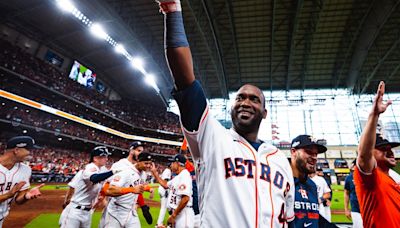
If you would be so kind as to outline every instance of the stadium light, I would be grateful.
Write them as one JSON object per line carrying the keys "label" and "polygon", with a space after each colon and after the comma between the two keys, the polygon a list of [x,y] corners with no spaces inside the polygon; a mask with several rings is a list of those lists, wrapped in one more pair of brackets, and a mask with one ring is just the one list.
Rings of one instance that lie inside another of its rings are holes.
{"label": "stadium light", "polygon": [[93,23],[90,27],[90,32],[95,36],[104,40],[108,39],[109,37],[109,36],[105,31],[101,25],[97,23]]}
{"label": "stadium light", "polygon": [[148,75],[145,75],[145,79],[146,83],[154,88],[157,92],[158,94],[159,90],[159,89],[155,81],[155,79],[154,75],[150,74],[146,74]]}
{"label": "stadium light", "polygon": [[60,9],[66,12],[72,13],[71,12],[75,9],[76,9],[72,2],[69,0],[57,0],[57,4]]}
{"label": "stadium light", "polygon": [[135,68],[144,74],[146,74],[146,71],[144,69],[144,63],[142,59],[138,57],[134,57],[136,58],[133,58],[131,62],[134,68]]}
{"label": "stadium light", "polygon": [[22,134],[26,134],[28,132],[25,128],[22,132],[24,133]]}

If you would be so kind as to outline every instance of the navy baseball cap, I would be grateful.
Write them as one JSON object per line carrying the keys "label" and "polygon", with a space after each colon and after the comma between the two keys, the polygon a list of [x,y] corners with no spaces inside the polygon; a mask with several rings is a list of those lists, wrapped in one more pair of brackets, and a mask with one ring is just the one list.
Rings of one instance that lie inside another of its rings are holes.
{"label": "navy baseball cap", "polygon": [[134,141],[136,142],[132,142],[130,146],[130,149],[135,149],[140,146],[143,146],[143,143],[139,141]]}
{"label": "navy baseball cap", "polygon": [[143,161],[151,161],[153,160],[153,156],[149,153],[145,152],[143,152],[139,154],[138,157],[138,161],[142,162]]}
{"label": "navy baseball cap", "polygon": [[39,149],[42,148],[36,145],[35,146],[35,141],[32,137],[28,136],[17,136],[12,138],[7,141],[7,149],[19,148],[34,149]]}
{"label": "navy baseball cap", "polygon": [[300,135],[298,136],[292,140],[291,147],[296,149],[303,148],[305,147],[314,145],[317,146],[318,152],[319,153],[323,153],[327,151],[327,148],[323,145],[319,144],[316,139],[309,135]]}
{"label": "navy baseball cap", "polygon": [[382,134],[377,133],[376,135],[376,139],[375,148],[378,148],[376,149],[386,146],[390,146],[390,148],[394,148],[400,146],[400,143],[398,142],[390,142],[386,139],[385,139],[380,135]]}
{"label": "navy baseball cap", "polygon": [[186,162],[187,159],[186,159],[184,155],[180,154],[176,154],[175,156],[169,159],[169,160],[172,164],[172,162],[177,162],[181,165],[184,166]]}
{"label": "navy baseball cap", "polygon": [[91,152],[91,156],[92,158],[96,156],[108,156],[112,154],[108,151],[107,147],[103,146],[97,146],[99,147],[95,147]]}

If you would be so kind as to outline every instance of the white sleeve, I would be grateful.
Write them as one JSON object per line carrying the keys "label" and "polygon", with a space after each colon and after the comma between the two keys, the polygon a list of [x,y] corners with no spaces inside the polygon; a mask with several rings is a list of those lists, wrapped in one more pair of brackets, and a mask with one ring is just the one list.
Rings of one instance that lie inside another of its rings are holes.
{"label": "white sleeve", "polygon": [[[287,207],[285,208],[286,214],[286,220],[289,222],[293,221],[295,217],[294,209],[295,193],[295,187],[293,175],[288,181],[286,187],[289,188],[288,193],[287,191],[285,206]],[[292,173],[290,170],[289,175],[292,175]],[[291,170],[290,166],[290,164],[288,168]]]}
{"label": "white sleeve", "polygon": [[323,179],[321,179],[323,182],[323,194],[331,192],[331,190],[328,185],[325,179],[326,178],[320,177]]}
{"label": "white sleeve", "polygon": [[125,187],[127,186],[128,178],[128,177],[130,173],[127,171],[123,171],[113,176],[111,182],[110,181],[110,186]]}
{"label": "white sleeve", "polygon": [[181,195],[192,196],[192,180],[190,175],[188,171],[184,172],[182,177],[179,179],[181,179],[176,192],[177,195]]}
{"label": "white sleeve", "polygon": [[97,166],[92,163],[91,163],[87,165],[86,166],[84,170],[83,169],[82,177],[85,181],[89,180],[91,175],[98,173],[99,170]]}
{"label": "white sleeve", "polygon": [[22,180],[26,182],[22,188],[21,187],[21,191],[26,190],[30,188],[30,180],[31,174],[32,172],[30,167],[26,166],[25,166],[26,168],[24,172],[25,176],[24,175],[24,180]]}
{"label": "white sleeve", "polygon": [[170,169],[166,168],[161,175],[161,179],[166,180],[166,179],[171,180],[171,173]]}
{"label": "white sleeve", "polygon": [[205,160],[205,158],[210,158],[214,155],[212,154],[217,143],[223,143],[221,139],[221,131],[226,131],[226,129],[214,118],[210,115],[209,110],[208,104],[203,114],[200,121],[198,130],[191,132],[183,128],[184,135],[187,140],[189,147],[194,159],[198,159]]}
{"label": "white sleeve", "polygon": [[79,178],[78,178],[80,174],[81,176],[83,171],[82,170],[77,173],[75,175],[72,180],[68,183],[68,187],[69,186],[73,188],[76,188],[78,183]]}

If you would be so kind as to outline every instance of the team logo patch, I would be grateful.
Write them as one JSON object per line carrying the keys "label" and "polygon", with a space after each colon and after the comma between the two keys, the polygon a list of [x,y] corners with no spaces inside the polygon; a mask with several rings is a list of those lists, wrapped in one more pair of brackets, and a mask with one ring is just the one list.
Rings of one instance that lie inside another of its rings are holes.
{"label": "team logo patch", "polygon": [[121,176],[115,176],[113,179],[113,181],[118,182],[121,178]]}
{"label": "team logo patch", "polygon": [[299,189],[300,195],[301,193],[302,198],[308,199],[307,191],[303,189]]}
{"label": "team logo patch", "polygon": [[181,191],[186,189],[186,185],[183,184],[179,186],[178,189],[181,190]]}

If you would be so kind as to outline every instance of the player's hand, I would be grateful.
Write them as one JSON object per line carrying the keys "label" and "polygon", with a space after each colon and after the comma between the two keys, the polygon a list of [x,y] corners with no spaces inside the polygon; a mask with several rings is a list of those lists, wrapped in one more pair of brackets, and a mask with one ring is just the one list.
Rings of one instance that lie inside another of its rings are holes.
{"label": "player's hand", "polygon": [[133,193],[138,194],[140,194],[144,192],[144,185],[136,185],[138,186],[134,186],[133,189]]}
{"label": "player's hand", "polygon": [[174,226],[176,217],[173,213],[172,215],[170,215],[167,221],[167,224],[170,225]]}
{"label": "player's hand", "polygon": [[325,202],[326,206],[330,207],[328,206],[331,206],[331,201],[330,200],[326,200],[326,204]]}
{"label": "player's hand", "polygon": [[42,184],[40,185],[35,187],[31,189],[26,193],[24,197],[29,200],[29,199],[33,199],[38,197],[41,196],[40,188],[41,188],[46,184]]}
{"label": "player's hand", "polygon": [[65,209],[66,207],[70,202],[69,200],[67,201],[66,201],[62,204],[62,208]]}
{"label": "player's hand", "polygon": [[19,192],[26,183],[25,181],[22,181],[20,182],[15,185],[14,186],[9,192],[10,196],[10,198],[14,196],[17,192]]}
{"label": "player's hand", "polygon": [[351,214],[350,210],[345,210],[345,215],[350,221],[351,219]]}
{"label": "player's hand", "polygon": [[155,164],[156,163],[152,162],[151,169],[150,170],[153,174],[156,173],[157,173],[157,169]]}
{"label": "player's hand", "polygon": [[385,92],[385,83],[382,81],[381,81],[378,87],[376,95],[374,101],[372,109],[372,114],[377,115],[378,115],[386,111],[387,107],[393,103],[391,102],[393,101],[389,100],[385,103],[383,101],[383,96]]}
{"label": "player's hand", "polygon": [[150,192],[149,198],[152,199],[154,198],[154,190],[152,187],[149,192]]}

